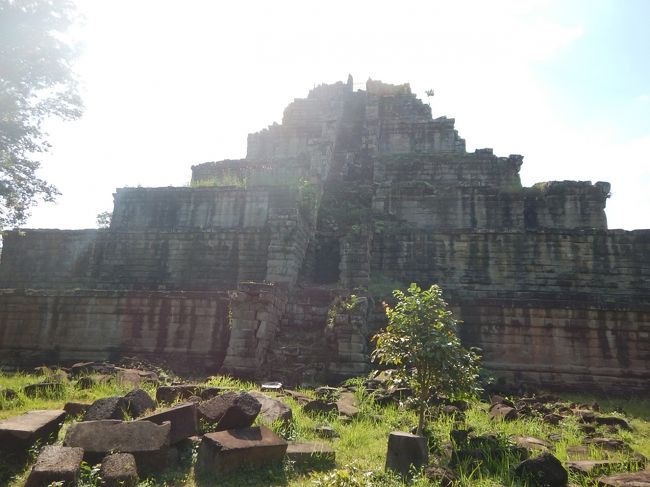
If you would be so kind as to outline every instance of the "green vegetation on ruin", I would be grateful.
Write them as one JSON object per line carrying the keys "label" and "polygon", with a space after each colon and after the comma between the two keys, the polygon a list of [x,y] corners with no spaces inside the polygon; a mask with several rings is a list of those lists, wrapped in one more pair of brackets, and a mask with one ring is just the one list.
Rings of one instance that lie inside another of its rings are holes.
{"label": "green vegetation on ruin", "polygon": [[[379,405],[363,386],[363,379],[354,379],[347,383],[356,387],[356,395],[360,403],[360,415],[351,421],[333,414],[315,416],[306,414],[298,403],[288,396],[280,399],[293,409],[293,422],[288,426],[274,425],[273,429],[288,440],[314,440],[330,444],[336,450],[336,464],[333,469],[315,462],[309,471],[287,462],[276,467],[230,475],[222,478],[196,478],[193,471],[196,449],[189,448],[182,452],[181,468],[139,482],[142,487],[171,486],[206,487],[211,486],[321,486],[325,487],[390,486],[404,485],[397,477],[384,472],[384,467],[388,434],[393,430],[409,431],[418,424],[415,412],[402,404]],[[452,429],[472,427],[475,435],[492,434],[505,445],[511,436],[531,436],[546,440],[552,435],[559,435],[552,452],[563,462],[571,458],[570,447],[583,444],[585,436],[576,417],[567,418],[556,426],[544,422],[541,417],[523,418],[507,422],[490,420],[487,403],[476,400],[465,413],[465,420],[459,422],[452,416],[433,414],[427,428],[432,457],[445,464],[445,447]],[[60,408],[68,401],[92,402],[96,398],[123,394],[129,390],[129,386],[112,381],[96,384],[89,389],[79,389],[56,371],[47,372],[53,380],[60,378],[64,384],[63,392],[30,399],[21,392],[23,386],[43,381],[43,375],[20,373],[0,373],[0,390],[10,388],[18,392],[18,396],[12,400],[0,399],[0,419],[30,410]],[[626,418],[634,431],[615,431],[598,426],[598,435],[624,440],[637,453],[650,458],[650,399],[631,400],[598,398],[574,395],[562,396],[562,401],[589,404],[598,401],[602,413]],[[524,486],[511,474],[516,458],[507,456],[499,460],[490,460],[481,468],[458,468],[460,486]],[[212,386],[224,386],[239,390],[260,389],[257,385],[218,375],[200,383]],[[589,447],[590,459],[629,460],[630,454]],[[92,465],[84,469],[82,487],[99,485],[99,479]],[[339,435],[339,439],[322,439],[313,429],[324,424],[331,426]],[[8,483],[8,487],[22,487],[31,466],[27,466]],[[588,481],[571,472],[570,484],[588,486]],[[416,486],[437,485],[417,475],[411,484]],[[60,442],[72,418],[68,418],[59,436]],[[143,388],[154,396],[154,385],[144,384]],[[314,398],[313,390],[300,390],[307,395]]]}

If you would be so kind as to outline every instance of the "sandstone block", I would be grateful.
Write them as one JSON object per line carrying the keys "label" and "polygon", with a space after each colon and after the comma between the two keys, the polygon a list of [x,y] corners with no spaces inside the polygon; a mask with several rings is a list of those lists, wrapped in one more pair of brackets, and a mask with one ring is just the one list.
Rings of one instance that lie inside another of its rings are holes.
{"label": "sandstone block", "polygon": [[596,416],[595,419],[596,424],[601,425],[615,426],[628,431],[632,430],[627,421],[621,418],[615,417]]}
{"label": "sandstone block", "polygon": [[351,418],[353,418],[357,416],[359,412],[359,405],[356,397],[354,393],[350,392],[342,392],[340,398],[335,402],[338,412],[342,415]]}
{"label": "sandstone block", "polygon": [[160,425],[166,422],[171,422],[170,439],[170,444],[174,444],[186,438],[196,435],[198,431],[197,422],[197,411],[195,403],[189,402],[153,413],[140,419],[140,421],[150,421]]}
{"label": "sandstone block", "polygon": [[150,371],[146,371],[135,369],[127,369],[117,368],[116,379],[119,382],[123,384],[129,385],[135,388],[139,387],[144,382],[150,382],[155,383],[158,381],[158,377],[156,373]]}
{"label": "sandstone block", "polygon": [[333,411],[337,411],[337,407],[335,403],[326,401],[321,399],[316,399],[311,401],[310,401],[303,406],[303,410],[307,413],[322,414],[326,414]]}
{"label": "sandstone block", "polygon": [[286,453],[287,457],[298,465],[301,466],[313,464],[323,465],[324,464],[330,465],[335,463],[335,452],[332,447],[324,443],[306,442],[289,442]]}
{"label": "sandstone block", "polygon": [[200,393],[200,398],[204,400],[208,400],[220,395],[225,392],[229,392],[230,389],[223,387],[205,387]]}
{"label": "sandstone block", "polygon": [[76,416],[80,416],[84,414],[87,410],[91,404],[75,402],[68,402],[64,405],[64,409],[68,415],[73,417]]}
{"label": "sandstone block", "polygon": [[281,421],[288,424],[292,419],[293,415],[291,408],[284,403],[259,392],[255,391],[252,391],[248,393],[261,404],[260,415],[263,421],[268,424],[272,423],[275,421]]}
{"label": "sandstone block", "polygon": [[498,419],[508,421],[517,419],[518,415],[516,409],[501,403],[496,403],[491,406],[489,413],[491,419]]}
{"label": "sandstone block", "polygon": [[4,401],[8,401],[16,399],[19,395],[12,389],[0,389],[0,396]]}
{"label": "sandstone block", "polygon": [[73,377],[94,373],[105,374],[112,374],[115,370],[115,366],[111,364],[104,363],[98,362],[82,362],[71,365],[70,372]]}
{"label": "sandstone block", "polygon": [[566,465],[569,471],[582,475],[592,477],[612,472],[625,471],[630,468],[630,463],[625,461],[603,460],[591,461],[593,460],[580,460],[576,461],[568,461]]}
{"label": "sandstone block", "polygon": [[529,451],[535,451],[533,450],[544,451],[549,451],[551,448],[551,444],[544,440],[538,438],[525,436],[514,436],[510,438],[512,442],[521,447],[525,448]]}
{"label": "sandstone block", "polygon": [[136,418],[144,414],[148,410],[152,410],[156,408],[156,402],[151,398],[147,392],[141,389],[136,389],[131,391],[124,396],[127,411],[132,417]]}
{"label": "sandstone block", "polygon": [[84,421],[95,421],[112,419],[116,420],[120,420],[124,418],[124,414],[127,409],[127,402],[123,397],[117,396],[113,396],[111,397],[101,398],[92,403],[88,408],[84,416]]}
{"label": "sandstone block", "polygon": [[319,436],[323,438],[338,438],[339,435],[334,428],[328,425],[319,425],[314,428],[314,432]]}
{"label": "sandstone block", "polygon": [[287,449],[287,442],[280,438],[267,427],[261,426],[216,432],[205,434],[199,448],[197,463],[197,470],[206,473],[227,473],[243,467],[255,468],[282,461]]}
{"label": "sandstone block", "polygon": [[67,485],[75,485],[79,478],[80,470],[80,465],[83,459],[83,449],[79,448],[47,445],[42,449],[30,474],[26,482],[25,487],[48,487],[51,483],[60,481]]}
{"label": "sandstone block", "polygon": [[598,485],[604,487],[646,487],[650,486],[650,470],[643,470],[645,471],[624,473],[601,477],[598,480]]}
{"label": "sandstone block", "polygon": [[255,420],[261,409],[261,404],[253,397],[247,393],[228,392],[209,400],[203,402],[198,405],[198,417],[210,423],[217,423],[217,431],[239,428],[244,428],[250,426]]}
{"label": "sandstone block", "polygon": [[525,460],[518,465],[515,470],[515,475],[522,480],[531,480],[537,485],[548,487],[563,487],[567,485],[568,481],[568,473],[559,460],[550,453],[543,453],[542,455]]}
{"label": "sandstone block", "polygon": [[173,458],[173,451],[169,447],[171,423],[166,423],[159,425],[149,421],[136,421],[126,422],[115,420],[103,420],[82,422],[70,425],[65,436],[64,445],[84,448],[84,457],[91,463],[98,461],[110,452],[133,453],[140,471],[159,469],[168,466]]}
{"label": "sandstone block", "polygon": [[101,487],[135,487],[139,480],[136,462],[134,456],[128,453],[117,453],[106,456],[102,461],[100,472],[100,476],[102,480]]}
{"label": "sandstone block", "polygon": [[0,451],[14,451],[25,450],[39,440],[45,443],[56,438],[66,415],[65,410],[36,410],[0,421]]}
{"label": "sandstone block", "polygon": [[404,432],[391,432],[389,436],[386,460],[386,469],[397,473],[404,477],[410,477],[413,468],[418,469],[428,464],[428,448],[426,438],[408,433]]}
{"label": "sandstone block", "polygon": [[165,386],[158,387],[156,393],[156,400],[161,403],[165,403],[170,404],[179,400],[185,400],[192,396],[200,396],[201,392],[201,387],[196,385],[188,384],[183,385]]}
{"label": "sandstone block", "polygon": [[60,382],[47,382],[41,383],[28,385],[23,388],[24,394],[28,397],[53,396],[63,394],[65,390],[65,385]]}

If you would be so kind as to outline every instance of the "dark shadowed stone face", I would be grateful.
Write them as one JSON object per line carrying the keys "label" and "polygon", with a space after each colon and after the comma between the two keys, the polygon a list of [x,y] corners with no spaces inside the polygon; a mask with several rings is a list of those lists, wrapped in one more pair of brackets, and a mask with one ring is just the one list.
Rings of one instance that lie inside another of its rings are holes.
{"label": "dark shadowed stone face", "polygon": [[199,418],[209,423],[217,424],[217,430],[220,431],[236,428],[244,428],[250,426],[255,420],[261,409],[261,405],[254,397],[247,393],[228,392],[211,399],[203,402],[198,405],[198,412]]}

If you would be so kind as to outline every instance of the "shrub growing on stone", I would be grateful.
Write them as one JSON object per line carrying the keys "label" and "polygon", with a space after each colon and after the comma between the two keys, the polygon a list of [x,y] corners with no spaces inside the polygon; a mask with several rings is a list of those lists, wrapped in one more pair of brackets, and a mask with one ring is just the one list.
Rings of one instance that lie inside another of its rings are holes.
{"label": "shrub growing on stone", "polygon": [[385,309],[389,322],[385,330],[374,336],[376,346],[372,357],[381,364],[391,365],[398,369],[397,378],[407,381],[413,390],[419,416],[417,434],[421,435],[425,422],[425,414],[429,399],[435,394],[443,394],[452,398],[460,398],[472,395],[478,391],[479,357],[476,353],[463,347],[457,334],[458,322],[453,316],[442,296],[442,289],[435,284],[425,291],[413,282],[405,293],[397,289],[393,293],[398,302],[393,308],[385,304]]}

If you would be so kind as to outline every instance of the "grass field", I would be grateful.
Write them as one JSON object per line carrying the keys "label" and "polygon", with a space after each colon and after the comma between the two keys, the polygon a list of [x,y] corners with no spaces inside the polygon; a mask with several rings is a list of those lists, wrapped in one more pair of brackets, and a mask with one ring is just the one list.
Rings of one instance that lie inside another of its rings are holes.
{"label": "grass field", "polygon": [[[360,403],[360,413],[353,421],[333,414],[315,417],[304,413],[300,405],[288,396],[281,399],[293,409],[294,421],[290,426],[272,425],[277,433],[289,440],[314,440],[330,443],[336,451],[336,465],[334,469],[318,470],[323,467],[316,464],[308,471],[288,462],[273,468],[237,474],[222,478],[196,478],[193,469],[197,448],[188,447],[182,454],[181,468],[141,481],[141,486],[329,486],[403,486],[401,479],[383,472],[389,432],[397,430],[408,431],[416,425],[415,413],[397,404],[382,406],[375,404],[372,394],[367,394],[362,386],[355,393]],[[473,401],[461,424],[450,416],[438,415],[430,419],[428,426],[432,459],[444,465],[448,457],[450,431],[455,428],[474,428],[474,435],[493,434],[506,445],[511,436],[531,436],[546,440],[556,434],[552,453],[561,461],[571,460],[571,447],[583,444],[585,437],[576,418],[566,418],[557,427],[546,423],[539,417],[525,418],[507,422],[490,420],[488,413],[488,403]],[[64,384],[62,392],[29,399],[21,391],[23,386],[42,381],[44,377],[30,374],[0,374],[0,390],[9,388],[18,392],[18,397],[8,400],[0,396],[0,419],[35,409],[60,409],[66,401],[90,402],[101,397],[125,394],[131,387],[113,382],[99,384],[83,391],[59,375]],[[625,440],[635,453],[650,457],[650,401],[611,399],[580,396],[565,396],[562,400],[578,403],[598,402],[602,413],[625,417],[633,428],[631,432],[599,429],[598,435]],[[523,486],[512,474],[515,458],[507,457],[486,461],[479,469],[469,466],[457,468],[459,486]],[[209,385],[225,385],[242,390],[258,389],[256,385],[224,377],[215,377],[209,380]],[[608,451],[589,447],[589,459],[629,459],[630,453]],[[12,478],[5,481],[9,487],[22,487],[30,468],[29,464],[12,473]],[[337,439],[321,439],[313,428],[324,423],[330,426],[340,435]],[[85,466],[82,487],[99,485],[99,479],[93,466]],[[571,473],[570,484],[591,485],[587,479]],[[437,485],[417,474],[411,485]],[[143,385],[145,390],[155,397],[155,386]],[[60,442],[70,421],[69,417],[59,436]],[[305,389],[304,394],[313,396],[313,392]],[[51,371],[56,379],[58,372]]]}

